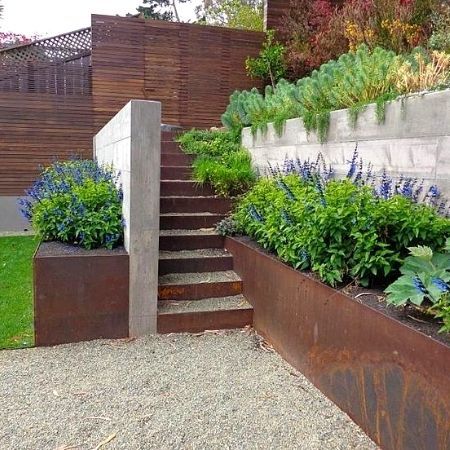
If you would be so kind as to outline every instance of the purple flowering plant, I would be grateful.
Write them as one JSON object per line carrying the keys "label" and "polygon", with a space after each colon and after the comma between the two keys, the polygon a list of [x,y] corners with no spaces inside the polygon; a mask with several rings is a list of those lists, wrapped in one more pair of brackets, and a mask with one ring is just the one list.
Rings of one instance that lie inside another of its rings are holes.
{"label": "purple flowering plant", "polygon": [[342,179],[335,178],[333,168],[326,164],[321,154],[315,161],[306,161],[287,159],[282,166],[269,166],[269,176],[260,178],[254,187],[240,199],[233,216],[238,228],[297,269],[308,269],[313,271],[325,282],[331,285],[354,280],[362,285],[368,285],[374,282],[387,284],[397,273],[403,261],[408,255],[408,246],[427,245],[437,251],[441,250],[450,234],[450,221],[447,217],[449,208],[435,185],[426,190],[422,181],[404,177],[394,180],[385,172],[379,175],[374,174],[371,164],[365,167],[356,149],[350,161],[347,176]]}
{"label": "purple flowering plant", "polygon": [[43,169],[39,177],[26,192],[26,198],[20,200],[19,205],[23,216],[31,222],[35,230],[40,238],[47,241],[53,240],[80,246],[87,249],[100,248],[112,248],[120,244],[123,240],[123,233],[124,221],[122,215],[122,207],[123,193],[119,183],[120,174],[116,174],[112,167],[103,167],[95,161],[75,159],[62,162],[55,162],[47,168]]}

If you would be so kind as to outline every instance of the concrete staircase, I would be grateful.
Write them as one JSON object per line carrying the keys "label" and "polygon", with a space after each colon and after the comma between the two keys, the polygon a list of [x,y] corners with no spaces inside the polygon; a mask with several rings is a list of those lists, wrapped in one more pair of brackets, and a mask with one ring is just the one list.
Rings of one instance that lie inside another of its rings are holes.
{"label": "concrete staircase", "polygon": [[252,308],[242,295],[242,282],[233,270],[233,258],[224,248],[224,238],[215,233],[214,226],[231,210],[231,200],[218,197],[207,187],[201,187],[191,180],[191,164],[194,156],[184,154],[174,140],[175,134],[164,130],[161,137],[161,172],[160,239],[158,305],[158,333],[181,332],[199,332],[209,329],[221,329],[238,328],[252,323]]}

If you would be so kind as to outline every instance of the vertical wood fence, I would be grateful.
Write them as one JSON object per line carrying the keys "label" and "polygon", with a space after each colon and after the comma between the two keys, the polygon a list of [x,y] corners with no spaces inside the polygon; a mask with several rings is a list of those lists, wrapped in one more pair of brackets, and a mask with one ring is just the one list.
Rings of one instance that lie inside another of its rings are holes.
{"label": "vertical wood fence", "polygon": [[220,124],[220,116],[226,108],[230,94],[236,89],[245,89],[259,84],[245,75],[245,59],[258,53],[264,37],[262,33],[190,24],[181,24],[139,19],[93,15],[91,27],[0,52],[0,196],[22,194],[36,176],[39,165],[45,165],[56,159],[65,159],[73,155],[92,157],[92,136],[132,98],[162,101],[162,122],[187,127],[206,127]]}

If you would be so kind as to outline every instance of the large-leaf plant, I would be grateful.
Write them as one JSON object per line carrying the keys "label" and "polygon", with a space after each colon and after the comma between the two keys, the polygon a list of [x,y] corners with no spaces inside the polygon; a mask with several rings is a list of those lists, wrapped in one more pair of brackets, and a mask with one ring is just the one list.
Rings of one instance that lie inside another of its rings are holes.
{"label": "large-leaf plant", "polygon": [[405,260],[400,270],[402,275],[385,290],[387,294],[387,301],[392,304],[399,306],[410,302],[416,305],[420,306],[427,300],[434,304],[440,302],[443,297],[447,297],[450,291],[450,237],[446,242],[445,250],[441,253],[433,252],[431,248],[425,246],[409,247],[410,255]]}

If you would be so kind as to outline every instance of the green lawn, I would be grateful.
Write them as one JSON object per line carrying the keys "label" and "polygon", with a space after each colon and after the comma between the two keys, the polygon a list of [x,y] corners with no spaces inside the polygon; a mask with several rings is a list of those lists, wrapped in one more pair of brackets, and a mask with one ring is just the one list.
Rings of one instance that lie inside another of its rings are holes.
{"label": "green lawn", "polygon": [[33,322],[32,270],[32,257],[38,242],[31,236],[21,236],[19,237],[0,237],[0,348],[15,348],[32,346],[34,341]]}

